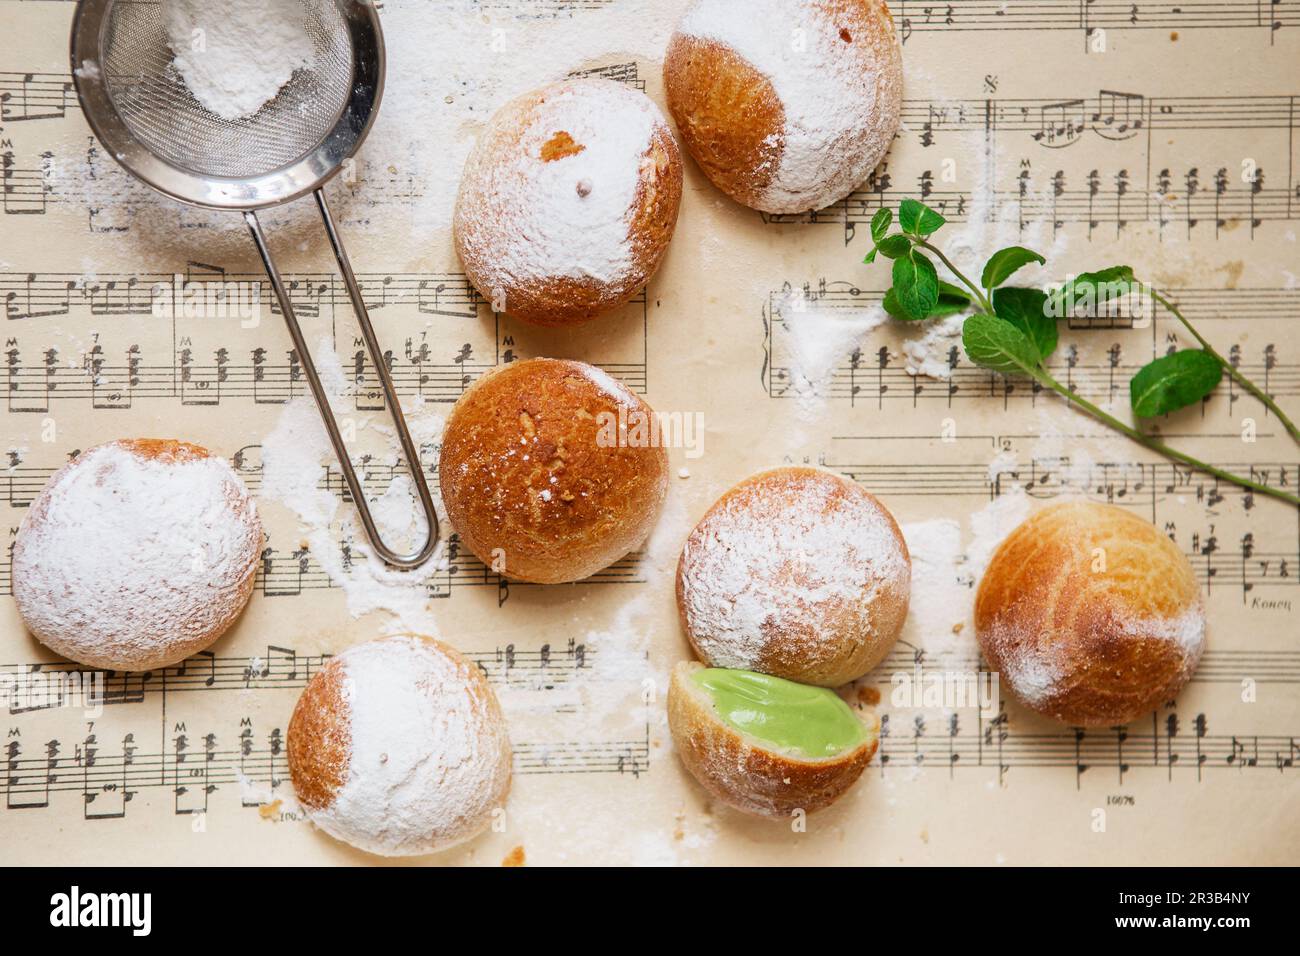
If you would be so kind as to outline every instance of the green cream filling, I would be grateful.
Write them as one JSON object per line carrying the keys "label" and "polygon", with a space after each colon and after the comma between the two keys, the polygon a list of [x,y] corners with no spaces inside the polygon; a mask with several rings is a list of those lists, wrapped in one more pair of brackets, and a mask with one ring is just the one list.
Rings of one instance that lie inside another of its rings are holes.
{"label": "green cream filling", "polygon": [[797,751],[808,758],[832,757],[857,747],[867,738],[867,730],[848,706],[833,691],[754,672],[717,668],[707,668],[694,671],[691,679],[709,693],[719,717],[729,726],[783,750]]}

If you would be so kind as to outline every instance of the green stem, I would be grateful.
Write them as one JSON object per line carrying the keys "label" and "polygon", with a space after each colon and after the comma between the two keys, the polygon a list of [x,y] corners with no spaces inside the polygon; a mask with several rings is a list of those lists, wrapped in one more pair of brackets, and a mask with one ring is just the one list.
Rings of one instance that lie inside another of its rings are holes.
{"label": "green stem", "polygon": [[1300,430],[1268,394],[1259,388],[1222,355],[1194,328],[1190,322],[1172,302],[1153,290],[1152,295],[1154,300],[1176,317],[1206,352],[1213,356],[1222,366],[1233,380],[1261,402],[1274,414],[1294,440],[1300,444]]}
{"label": "green stem", "polygon": [[1087,400],[1070,391],[1044,371],[1035,378],[1042,384],[1078,406],[1099,421],[1118,431],[1137,443],[1159,454],[1236,485],[1300,506],[1300,497],[1270,486],[1234,474],[1206,463],[1171,447],[1126,424]]}
{"label": "green stem", "polygon": [[909,235],[913,242],[936,256],[945,267],[961,282],[972,291],[976,301],[987,314],[993,315],[993,308],[989,300],[980,289],[967,278],[948,258],[941,250],[924,239],[914,235]]}

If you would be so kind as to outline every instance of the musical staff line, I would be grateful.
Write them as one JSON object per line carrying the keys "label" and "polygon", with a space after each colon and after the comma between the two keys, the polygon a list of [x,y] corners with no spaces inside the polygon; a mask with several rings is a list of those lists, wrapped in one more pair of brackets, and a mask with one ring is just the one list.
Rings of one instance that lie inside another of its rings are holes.
{"label": "musical staff line", "polygon": [[[849,282],[820,280],[797,288],[789,284],[769,294],[764,310],[764,363],[761,374],[770,398],[786,398],[814,394],[826,399],[847,400],[855,407],[883,409],[886,403],[957,402],[1000,400],[1005,406],[1013,400],[1034,402],[1049,395],[1039,383],[1017,381],[969,364],[958,339],[954,338],[946,353],[947,377],[942,379],[919,374],[897,355],[899,329],[891,326],[847,353],[830,372],[815,383],[799,371],[798,325],[812,315],[822,318],[861,315],[880,306],[885,290],[859,287]],[[1258,289],[1171,289],[1163,291],[1194,322],[1292,320],[1300,310],[1300,289],[1278,288]],[[1078,393],[1107,400],[1126,396],[1130,377],[1152,358],[1150,343],[1143,343],[1130,360],[1123,345],[1115,341],[1095,362],[1082,360],[1077,344],[1067,344],[1048,362],[1059,380]],[[1300,397],[1300,363],[1282,361],[1276,344],[1267,342],[1248,355],[1236,344],[1226,351],[1228,358],[1274,397]],[[1063,324],[1073,332],[1138,329],[1138,319],[1126,304],[1115,315],[1094,319],[1069,319]],[[1212,400],[1232,411],[1243,393],[1230,382]],[[1169,316],[1160,313],[1154,320],[1148,314],[1140,320],[1157,331],[1162,324],[1176,334],[1179,330]]]}
{"label": "musical staff line", "polygon": [[[175,665],[144,672],[103,671],[65,661],[0,665],[10,715],[59,710],[85,699],[77,689],[87,687],[88,675],[103,675],[102,702],[103,706],[141,704],[151,699],[183,693],[258,690],[302,689],[330,658],[331,654],[300,654],[292,648],[268,645],[263,654],[248,656],[221,655],[205,650]],[[562,648],[545,643],[536,648],[518,647],[513,642],[488,651],[464,651],[490,683],[521,688],[549,690],[568,682],[580,673],[589,679],[599,679],[598,650],[572,637]],[[37,692],[34,697],[21,690],[34,682]]]}
{"label": "musical staff line", "polygon": [[[77,689],[87,687],[87,675],[103,675],[102,700],[104,707],[145,703],[152,698],[187,693],[260,690],[302,689],[333,655],[327,654],[300,654],[292,648],[267,646],[264,653],[250,657],[201,652],[176,665],[145,672],[106,672],[65,661],[0,665],[10,716],[60,710],[85,699]],[[523,648],[511,643],[491,650],[464,652],[491,684],[545,690],[557,688],[580,676],[600,680],[598,649],[572,638],[562,647]],[[1248,679],[1260,684],[1300,684],[1300,650],[1236,650],[1208,648],[1191,680],[1196,683],[1237,685]],[[987,670],[977,651],[937,655],[903,646],[894,648],[866,680],[888,687],[896,673],[924,675],[926,668],[968,673]],[[33,698],[17,692],[33,680],[40,688]]]}
{"label": "musical staff line", "polygon": [[1038,32],[1079,32],[1089,35],[1098,30],[1163,30],[1236,29],[1266,31],[1271,38],[1283,28],[1300,25],[1300,3],[1293,0],[1196,0],[1174,3],[1145,0],[951,0],[945,3],[928,0],[897,0],[891,5],[904,43],[916,35],[956,32],[1013,31]]}
{"label": "musical staff line", "polygon": [[932,720],[924,715],[881,714],[880,746],[873,762],[882,776],[894,765],[946,767],[950,775],[959,769],[996,767],[1000,782],[1011,769],[1073,769],[1078,788],[1088,770],[1113,769],[1121,783],[1133,771],[1163,770],[1168,781],[1173,782],[1177,775],[1194,774],[1198,783],[1209,770],[1270,770],[1281,773],[1294,770],[1300,757],[1300,736],[1280,734],[1209,734],[1206,714],[1199,714],[1191,721],[1191,733],[1184,732],[1178,715],[1152,716],[1150,731],[1138,724],[1102,731],[1012,732],[1005,707],[995,719],[979,717],[963,721],[958,713],[938,715]]}
{"label": "musical staff line", "polygon": [[[85,820],[123,819],[130,801],[142,790],[171,790],[176,814],[206,813],[212,809],[208,798],[223,786],[239,786],[247,782],[266,784],[274,791],[286,782],[288,769],[282,734],[277,729],[262,747],[249,735],[235,748],[220,748],[214,733],[175,735],[168,751],[149,751],[135,744],[135,734],[127,734],[120,742],[120,752],[109,752],[94,734],[71,745],[71,752],[63,757],[64,742],[56,737],[42,744],[43,756],[24,757],[21,743],[11,740],[0,753],[4,768],[5,810],[49,810],[53,794],[81,793]],[[513,745],[515,773],[526,775],[571,774],[614,774],[638,777],[649,769],[648,724],[646,739],[595,741],[520,742]],[[249,808],[263,805],[259,800],[243,804]]]}
{"label": "musical staff line", "polygon": [[[342,587],[305,548],[285,552],[269,547],[263,550],[254,587],[256,592],[267,598],[297,597],[305,593],[335,589]],[[448,549],[455,548],[455,554],[449,558],[447,566],[432,573],[423,584],[426,595],[432,599],[449,599],[459,588],[491,588],[496,590],[498,607],[504,605],[514,590],[532,590],[546,586],[527,582],[512,580],[492,570],[456,542],[449,542]],[[642,565],[643,553],[634,552],[578,583],[580,587],[612,585],[644,584],[646,580]],[[11,596],[11,543],[0,560],[0,595]],[[339,546],[344,555],[345,571],[353,559],[349,542],[345,540]]]}
{"label": "musical staff line", "polygon": [[[13,337],[6,344],[4,356],[9,411],[46,413],[52,400],[87,400],[97,409],[129,409],[142,400],[171,399],[186,405],[217,405],[230,400],[250,400],[255,404],[282,404],[308,393],[298,354],[290,347],[276,353],[253,339],[245,353],[216,342],[206,349],[196,344],[198,337],[215,333],[235,335],[280,311],[263,276],[190,265],[183,276],[160,274],[108,274],[90,279],[69,273],[0,273],[0,291]],[[385,354],[398,394],[451,403],[482,373],[522,356],[502,327],[503,317],[493,312],[461,274],[359,274],[358,279],[369,310],[394,310],[421,323],[421,333],[409,335],[400,347]],[[53,341],[27,349],[24,328],[83,314],[96,319],[168,322],[178,346],[161,361],[135,342],[106,346],[116,330],[110,325],[94,343],[68,360]],[[303,321],[350,315],[350,300],[340,278],[326,274],[305,273],[287,276],[288,292]],[[356,343],[341,358],[359,411],[382,410],[383,395],[365,349]],[[648,389],[645,332],[649,299],[644,289],[626,307],[643,328],[638,361],[591,361],[639,393]],[[427,315],[472,321],[459,330],[469,341],[451,338],[442,356],[435,355],[426,335]],[[207,311],[233,309],[232,300],[241,293],[258,306],[255,320],[224,314],[206,319]],[[495,324],[495,340],[485,337],[489,317]],[[201,296],[203,303],[186,305]]]}

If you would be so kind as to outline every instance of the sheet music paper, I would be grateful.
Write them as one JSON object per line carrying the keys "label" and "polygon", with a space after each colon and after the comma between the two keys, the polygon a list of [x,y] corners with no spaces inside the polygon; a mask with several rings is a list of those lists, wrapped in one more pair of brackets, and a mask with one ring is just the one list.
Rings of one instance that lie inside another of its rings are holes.
{"label": "sheet music paper", "polygon": [[[262,445],[309,396],[241,221],[174,205],[128,179],[94,140],[76,102],[66,55],[71,1],[0,0],[0,296],[5,300],[2,507],[9,542],[43,482],[74,452],[120,436],[180,437],[229,457],[259,500],[268,536],[254,596],[242,620],[207,653],[153,674],[106,675],[101,714],[67,705],[83,674],[26,635],[10,597],[9,548],[0,563],[0,671],[9,695],[0,760],[0,843],[9,862],[379,862],[313,831],[292,800],[284,737],[296,695],[327,656],[382,632],[417,627],[470,653],[501,694],[516,751],[515,782],[502,827],[433,861],[497,865],[519,846],[530,863],[1288,863],[1300,852],[1300,522],[1295,509],[1174,466],[1099,428],[1052,396],[970,366],[955,339],[919,343],[926,331],[882,320],[886,268],[863,265],[873,211],[918,196],[948,216],[948,251],[974,268],[995,246],[1021,242],[1049,256],[1041,281],[1125,261],[1168,291],[1209,339],[1289,408],[1300,412],[1300,136],[1300,2],[893,2],[906,68],[904,125],[885,163],[848,199],[809,216],[763,216],[725,200],[689,161],[680,224],[665,265],[644,294],[615,315],[571,332],[532,329],[499,315],[467,285],[446,234],[460,158],[501,96],[441,62],[410,23],[442,17],[451,42],[482,45],[483,55],[562,58],[568,36],[604,31],[623,44],[555,71],[595,70],[642,88],[662,106],[662,49],[684,0],[391,0],[383,5],[391,81],[374,135],[330,192],[401,395],[414,419],[435,424],[471,380],[499,363],[537,354],[579,358],[606,367],[662,412],[704,416],[703,451],[673,448],[670,497],[651,542],[587,583],[548,588],[505,582],[455,544],[407,593],[402,615],[361,607],[338,573],[365,567],[364,539],[343,520],[314,538],[284,501],[263,492]],[[672,575],[684,535],[721,492],[755,470],[785,462],[820,462],[878,494],[903,525],[917,565],[909,624],[892,655],[852,691],[855,704],[882,721],[881,749],[858,787],[800,830],[713,806],[676,761],[664,716],[666,673],[690,651],[677,623]],[[1123,729],[1077,731],[1033,716],[1005,695],[991,710],[900,705],[896,679],[979,667],[969,606],[991,543],[1035,508],[1067,494],[1116,503],[1156,523],[1191,557],[1211,610],[1208,649],[1195,678],[1173,703]],[[311,340],[332,346],[368,489],[381,496],[403,472],[383,431],[387,418],[319,227],[300,209],[275,213],[271,237]],[[1226,380],[1209,402],[1157,423],[1166,438],[1205,460],[1293,488],[1300,484],[1300,453],[1261,406]],[[1057,377],[1127,416],[1127,381],[1138,367],[1187,336],[1163,316],[1063,324]],[[152,314],[159,293],[179,276],[186,282],[263,282],[261,321]],[[403,105],[414,90],[432,100],[482,97],[472,117]],[[316,490],[343,495],[338,467],[321,465]],[[422,444],[422,467],[436,481],[436,428]]]}

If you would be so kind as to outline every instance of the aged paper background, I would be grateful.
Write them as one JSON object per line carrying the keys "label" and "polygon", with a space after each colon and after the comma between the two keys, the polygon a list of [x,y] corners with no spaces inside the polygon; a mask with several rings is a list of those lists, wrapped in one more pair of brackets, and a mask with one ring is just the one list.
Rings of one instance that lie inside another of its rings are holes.
{"label": "aged paper background", "polygon": [[[605,365],[662,411],[704,416],[703,455],[674,448],[671,496],[648,547],[590,583],[552,588],[505,585],[463,553],[406,587],[403,613],[364,609],[370,589],[336,586],[341,551],[327,555],[282,500],[262,495],[268,554],[249,610],[208,656],[148,677],[110,676],[103,715],[9,702],[1,755],[0,858],[13,863],[378,863],[314,831],[293,808],[282,737],[299,689],[324,656],[383,632],[417,626],[476,656],[503,697],[517,750],[516,779],[503,826],[459,850],[421,862],[497,864],[518,846],[533,863],[1285,863],[1300,852],[1300,627],[1300,518],[1294,509],[1179,471],[1106,434],[1056,400],[970,368],[960,355],[950,380],[910,374],[907,344],[925,333],[879,322],[885,267],[861,265],[872,211],[922,191],[952,219],[948,249],[974,269],[996,245],[1021,241],[1050,255],[1040,281],[1125,260],[1180,299],[1207,336],[1300,412],[1296,220],[1300,217],[1300,13],[1294,3],[1165,4],[897,3],[907,74],[905,127],[875,179],[841,205],[778,223],[727,201],[687,162],[687,192],[670,257],[643,297],[620,314],[565,334],[518,327],[468,292],[445,231],[461,156],[489,111],[525,86],[478,87],[465,64],[542,59],[564,72],[601,67],[661,100],[661,51],[683,0],[394,0],[384,6],[391,79],[378,124],[350,177],[329,187],[410,414],[430,429],[422,463],[434,476],[437,422],[469,378],[516,355],[567,355]],[[0,0],[0,145],[5,169],[0,238],[8,392],[1,433],[8,459],[0,495],[9,542],[45,478],[75,451],[120,436],[171,436],[202,443],[231,458],[261,495],[261,445],[277,429],[319,440],[278,314],[246,329],[237,318],[154,318],[151,286],[172,276],[255,279],[261,269],[239,220],[185,209],[137,187],[99,151],[68,87],[67,38],[73,2]],[[852,794],[798,831],[712,806],[678,765],[664,720],[665,673],[689,651],[676,620],[672,584],[677,550],[694,520],[735,480],[779,462],[820,462],[876,492],[905,526],[917,565],[911,621],[896,652],[850,694],[887,727],[880,754]],[[972,709],[897,706],[891,677],[977,666],[969,612],[981,557],[1021,516],[1067,493],[1113,501],[1156,521],[1193,558],[1211,609],[1209,649],[1196,678],[1172,705],[1126,729],[1077,735],[1006,701],[991,720]],[[308,205],[270,217],[313,340],[331,343],[352,386],[338,409],[356,428],[371,488],[382,494],[395,473],[370,370],[354,376],[355,328]],[[1298,485],[1300,455],[1257,404],[1224,385],[1206,406],[1158,423],[1165,435],[1207,459]],[[1127,414],[1126,381],[1135,369],[1181,336],[1163,319],[1064,329],[1057,360],[1082,392]],[[25,634],[10,599],[7,549],[0,572],[0,663],[13,688],[67,668]],[[613,38],[598,56],[573,44],[577,35]],[[319,487],[339,495],[338,470],[321,465]],[[481,98],[467,121],[456,99]]]}

